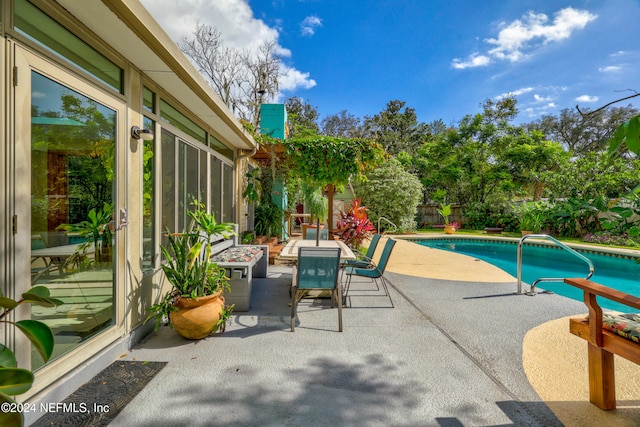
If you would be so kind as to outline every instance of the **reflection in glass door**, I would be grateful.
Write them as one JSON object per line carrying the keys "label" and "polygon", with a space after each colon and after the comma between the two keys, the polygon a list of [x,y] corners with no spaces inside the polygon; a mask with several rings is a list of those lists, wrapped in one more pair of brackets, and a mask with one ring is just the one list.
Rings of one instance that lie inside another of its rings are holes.
{"label": "reflection in glass door", "polygon": [[[31,316],[48,324],[55,334],[54,358],[62,355],[114,323],[114,264],[112,219],[115,190],[115,165],[116,111],[32,70],[31,93],[31,284],[47,286],[53,296],[64,303],[56,308],[33,307]],[[39,368],[44,363],[37,353],[32,352],[32,368]]]}

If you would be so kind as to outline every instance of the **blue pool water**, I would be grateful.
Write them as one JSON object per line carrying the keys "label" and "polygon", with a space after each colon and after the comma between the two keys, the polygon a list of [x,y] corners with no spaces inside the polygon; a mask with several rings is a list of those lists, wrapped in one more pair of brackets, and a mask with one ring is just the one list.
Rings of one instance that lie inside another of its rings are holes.
{"label": "blue pool water", "polygon": [[[563,249],[526,243],[523,247],[523,257],[522,280],[528,284],[541,277],[585,277],[589,271],[586,263]],[[424,246],[466,254],[493,264],[517,278],[517,242],[452,238],[450,239],[432,239],[414,240],[414,242]],[[601,253],[579,251],[594,263],[594,273],[591,280],[633,295],[640,295],[640,264],[633,258],[611,256]],[[583,302],[583,293],[579,289],[561,282],[540,282],[536,288],[550,291]],[[627,306],[599,298],[598,302],[605,308],[627,312],[636,311]]]}

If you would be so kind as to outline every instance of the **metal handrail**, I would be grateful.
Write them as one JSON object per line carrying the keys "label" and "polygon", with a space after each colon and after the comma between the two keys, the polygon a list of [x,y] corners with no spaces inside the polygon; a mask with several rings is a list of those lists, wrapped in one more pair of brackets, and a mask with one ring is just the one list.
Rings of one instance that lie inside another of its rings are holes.
{"label": "metal handrail", "polygon": [[[588,279],[594,274],[594,266],[591,260],[548,234],[530,234],[522,237],[519,241],[517,255],[517,293],[522,294],[522,250],[524,241],[530,238],[540,238],[550,240],[554,243],[587,263],[589,267],[589,272],[585,278]],[[535,295],[535,287],[540,282],[562,282],[565,278],[537,278],[532,284],[529,291],[525,293],[528,295]]]}
{"label": "metal handrail", "polygon": [[[382,220],[383,220],[390,224],[393,228],[391,231],[396,231],[398,228],[395,224],[385,217],[380,217],[378,221],[378,227],[377,229],[379,233],[380,231],[380,224]],[[383,232],[382,234],[384,234]],[[386,234],[386,231],[385,232]]]}

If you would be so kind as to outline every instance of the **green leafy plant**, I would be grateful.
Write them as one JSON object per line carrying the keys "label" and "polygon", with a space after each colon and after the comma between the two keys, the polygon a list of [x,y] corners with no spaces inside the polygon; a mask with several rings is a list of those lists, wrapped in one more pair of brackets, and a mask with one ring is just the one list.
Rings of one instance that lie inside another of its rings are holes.
{"label": "green leafy plant", "polygon": [[260,169],[257,168],[245,173],[245,178],[247,181],[247,185],[243,193],[243,197],[250,203],[254,203],[259,201],[261,196],[262,186],[260,175]]}
{"label": "green leafy plant", "polygon": [[638,155],[640,152],[640,115],[636,115],[619,125],[616,129],[609,143],[609,154],[614,155],[620,148],[622,144],[626,144],[627,148]]}
{"label": "green leafy plant", "polygon": [[308,213],[311,214],[311,222],[324,222],[328,215],[328,204],[327,200],[323,195],[320,187],[304,183],[302,187],[304,198],[305,207]]}
{"label": "green leafy plant", "polygon": [[[50,328],[43,322],[29,319],[14,321],[8,320],[9,314],[17,307],[22,304],[29,304],[47,307],[56,307],[63,302],[51,297],[48,288],[41,286],[34,286],[22,295],[21,299],[17,300],[0,295],[0,306],[2,310],[0,317],[0,322],[14,327],[22,332],[31,342],[46,363],[53,353],[54,345],[54,335]],[[17,367],[17,361],[14,352],[4,344],[0,344],[0,403],[15,403],[11,396],[22,394],[26,392],[33,386],[34,376],[30,370]],[[6,426],[13,425],[22,425],[23,419],[21,412],[12,412],[0,411],[0,425]]]}
{"label": "green leafy plant", "polygon": [[533,202],[531,203],[526,203],[520,206],[517,210],[518,219],[520,230],[526,231],[530,231],[534,233],[540,233],[544,225],[544,214],[539,202]]}
{"label": "green leafy plant", "polygon": [[95,262],[111,262],[112,234],[110,226],[112,221],[112,215],[113,209],[111,204],[105,203],[101,210],[91,209],[87,215],[87,219],[76,224],[62,224],[56,228],[61,229],[68,233],[76,233],[81,237],[87,240],[78,246],[78,253],[85,253],[92,245],[95,249]]}
{"label": "green leafy plant", "polygon": [[306,181],[302,186],[302,192],[303,190],[305,209],[311,216],[311,223],[315,221],[318,232],[316,234],[316,245],[319,245],[320,235],[320,229],[322,226],[328,215],[328,202],[322,193],[322,188],[317,185],[312,184]]}
{"label": "green leafy plant", "polygon": [[257,235],[275,236],[279,236],[281,232],[283,214],[282,209],[275,204],[272,200],[263,198],[259,205],[256,206],[255,211],[255,231]]}
{"label": "green leafy plant", "polygon": [[252,243],[255,239],[255,237],[256,235],[254,231],[245,231],[242,236],[241,241],[242,244],[248,244]]}
{"label": "green leafy plant", "polygon": [[437,209],[438,212],[443,218],[445,226],[449,226],[449,218],[452,212],[450,203],[446,205],[441,202],[440,205],[440,209]]}
{"label": "green leafy plant", "polygon": [[609,218],[602,221],[602,227],[607,231],[622,235],[627,235],[633,238],[640,236],[640,224],[637,219],[637,215],[640,214],[640,198],[636,195],[630,195],[628,200],[623,200],[617,199],[611,202],[611,205],[608,210]]}
{"label": "green leafy plant", "polygon": [[201,205],[196,211],[187,212],[191,219],[188,229],[180,233],[171,233],[167,229],[168,247],[160,246],[165,260],[161,267],[167,279],[172,286],[171,290],[166,293],[160,302],[151,306],[145,322],[152,318],[156,318],[156,330],[165,319],[169,319],[170,312],[178,310],[174,305],[178,297],[186,297],[195,299],[213,294],[221,290],[229,290],[229,284],[224,269],[218,267],[217,263],[211,261],[211,244],[215,236],[219,235],[228,238],[235,234],[232,223],[217,223],[213,214],[208,214]]}

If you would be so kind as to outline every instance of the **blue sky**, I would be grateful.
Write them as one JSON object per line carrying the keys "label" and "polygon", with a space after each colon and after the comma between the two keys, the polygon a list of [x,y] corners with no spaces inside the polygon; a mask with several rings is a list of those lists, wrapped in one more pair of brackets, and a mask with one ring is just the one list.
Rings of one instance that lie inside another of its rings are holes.
{"label": "blue sky", "polygon": [[[212,25],[220,30],[227,44],[252,50],[266,40],[276,40],[283,59],[281,96],[299,96],[318,108],[322,117],[345,110],[357,117],[372,116],[385,109],[387,102],[398,99],[415,109],[421,123],[441,119],[447,124],[456,124],[464,115],[479,112],[482,101],[512,94],[517,95],[520,113],[517,122],[531,122],[546,114],[556,114],[564,108],[597,108],[611,101],[640,91],[640,2],[636,0],[580,0],[576,1],[432,0],[214,0],[141,0],[175,42],[191,36],[197,23]],[[640,106],[640,98],[619,104]]]}

